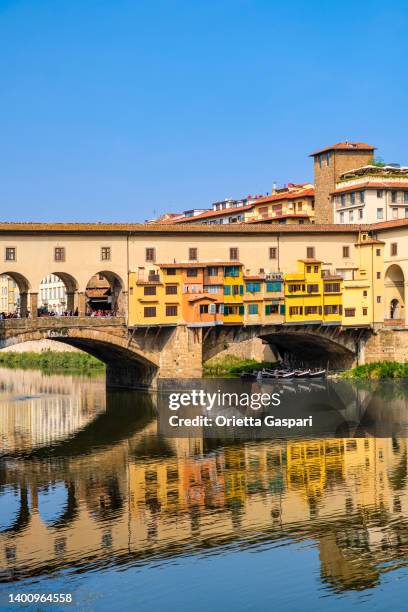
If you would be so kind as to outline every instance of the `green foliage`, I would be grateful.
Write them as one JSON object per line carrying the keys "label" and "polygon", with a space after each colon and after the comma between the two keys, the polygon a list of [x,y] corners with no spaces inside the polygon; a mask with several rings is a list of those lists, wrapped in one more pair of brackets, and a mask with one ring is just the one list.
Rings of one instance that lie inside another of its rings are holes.
{"label": "green foliage", "polygon": [[378,167],[383,167],[387,164],[385,164],[383,158],[379,156],[375,157],[374,157],[369,160],[368,165],[370,165]]}
{"label": "green foliage", "polygon": [[408,378],[408,363],[402,363],[386,361],[382,362],[375,362],[359,366],[343,374],[343,378],[366,379],[397,379]]}
{"label": "green foliage", "polygon": [[49,350],[38,352],[4,352],[0,351],[0,366],[10,368],[33,369],[39,369],[46,372],[62,372],[71,371],[88,373],[97,372],[103,372],[105,366],[102,362],[87,353],[73,352],[57,352]]}
{"label": "green foliage", "polygon": [[251,359],[244,359],[234,356],[230,356],[220,359],[212,359],[204,364],[204,377],[238,377],[242,371],[249,372],[256,371],[265,368],[271,368],[276,366],[276,363],[268,362],[267,361],[261,362]]}

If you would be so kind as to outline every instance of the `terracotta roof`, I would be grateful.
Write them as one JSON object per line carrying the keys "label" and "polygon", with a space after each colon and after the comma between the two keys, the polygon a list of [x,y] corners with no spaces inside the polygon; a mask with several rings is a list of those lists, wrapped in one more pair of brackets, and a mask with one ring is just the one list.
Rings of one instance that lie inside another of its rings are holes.
{"label": "terracotta roof", "polygon": [[375,181],[369,181],[352,185],[347,185],[343,187],[338,188],[332,192],[332,196],[338,194],[351,191],[358,191],[369,188],[376,189],[388,189],[392,190],[403,189],[408,189],[408,180],[405,182]]}
{"label": "terracotta roof", "polygon": [[99,297],[106,297],[111,294],[110,293],[110,288],[94,288],[90,289],[86,289],[86,296],[94,298]]}
{"label": "terracotta roof", "polygon": [[201,293],[202,294],[193,295],[187,299],[190,302],[192,302],[204,300],[209,300],[215,302],[219,301],[220,300],[219,296],[218,298],[213,295],[215,294]]}
{"label": "terracotta roof", "polygon": [[162,221],[164,224],[171,223],[178,223],[176,224],[195,222],[199,220],[231,214],[242,212],[249,210],[255,205],[253,204],[243,206],[234,208],[233,207],[220,210],[216,211],[212,210],[208,210],[208,211],[195,216],[187,217],[183,217],[179,219]]}
{"label": "terracotta roof", "polygon": [[352,150],[369,151],[373,151],[377,148],[367,143],[361,142],[353,142],[346,141],[340,142],[335,144],[318,150],[310,154],[311,157],[321,153],[337,150],[349,151]]}
{"label": "terracotta roof", "polygon": [[211,262],[194,262],[166,263],[162,263],[156,264],[161,268],[199,268],[225,266],[242,266],[243,264],[238,261],[233,261],[223,262],[213,261]]}
{"label": "terracotta roof", "polygon": [[305,197],[313,197],[315,193],[314,188],[308,189],[302,189],[295,191],[291,191],[269,195],[262,198],[257,199],[251,206],[251,207],[270,202],[273,202],[290,199],[297,199]]}
{"label": "terracotta roof", "polygon": [[[68,235],[81,233],[86,234],[112,235],[113,234],[129,236],[136,235],[176,234],[183,235],[218,234],[222,235],[233,234],[260,235],[265,234],[270,235],[290,233],[296,234],[301,233],[358,233],[362,231],[373,231],[390,227],[402,227],[408,225],[408,218],[371,224],[295,224],[291,225],[265,224],[252,225],[248,224],[201,225],[166,225],[157,223],[147,224],[93,223],[38,223],[0,222],[0,234],[64,234]],[[216,266],[216,261],[211,263]]]}

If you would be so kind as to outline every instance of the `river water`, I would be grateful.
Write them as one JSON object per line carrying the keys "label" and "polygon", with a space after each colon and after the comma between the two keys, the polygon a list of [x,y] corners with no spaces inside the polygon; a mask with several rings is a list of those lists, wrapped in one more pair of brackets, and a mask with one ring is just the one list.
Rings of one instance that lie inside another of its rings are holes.
{"label": "river water", "polygon": [[56,604],[9,603],[18,594],[72,594],[74,610],[196,611],[221,610],[342,610],[351,606],[369,610],[401,609],[408,584],[408,503],[407,462],[408,384],[400,383],[378,384],[368,388],[345,383],[334,390],[345,419],[354,411],[351,428],[317,436],[252,440],[209,438],[197,431],[193,437],[164,437],[157,426],[158,398],[135,392],[106,392],[104,379],[62,375],[47,376],[37,371],[0,369],[0,609],[62,609]]}

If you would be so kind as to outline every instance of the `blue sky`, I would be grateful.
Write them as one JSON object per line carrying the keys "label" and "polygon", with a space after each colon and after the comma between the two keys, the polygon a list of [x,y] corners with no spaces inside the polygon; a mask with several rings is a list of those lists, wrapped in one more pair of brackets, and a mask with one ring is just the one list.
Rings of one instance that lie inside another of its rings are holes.
{"label": "blue sky", "polygon": [[279,183],[312,180],[312,168],[308,153],[317,148],[341,140],[364,140],[376,145],[385,161],[408,163],[407,102],[408,6],[404,0],[391,3],[346,1],[336,3],[308,1],[278,2],[267,0],[0,0],[0,220],[100,221],[142,221],[151,215],[194,207],[209,207],[214,200],[270,191],[274,179]]}

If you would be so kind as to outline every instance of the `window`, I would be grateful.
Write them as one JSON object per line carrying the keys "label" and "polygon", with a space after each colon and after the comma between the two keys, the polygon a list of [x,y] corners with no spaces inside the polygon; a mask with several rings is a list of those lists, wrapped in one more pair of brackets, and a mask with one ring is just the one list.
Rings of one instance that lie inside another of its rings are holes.
{"label": "window", "polygon": [[376,301],[377,303],[381,303],[381,296],[377,296]]}
{"label": "window", "polygon": [[364,290],[363,293],[363,297],[367,297],[367,290]]}
{"label": "window", "polygon": [[345,308],[344,314],[345,312],[345,317],[354,317],[356,309],[354,308]]}
{"label": "window", "polygon": [[344,212],[341,212],[340,215],[340,223],[344,223]]}
{"label": "window", "polygon": [[377,198],[382,198],[383,196],[383,190],[377,190]]}
{"label": "window", "polygon": [[398,253],[398,248],[397,243],[391,243],[391,256],[396,256]]}
{"label": "window", "polygon": [[187,271],[187,277],[196,277],[198,276],[198,272],[197,268],[188,268]]}
{"label": "window", "polygon": [[343,258],[349,258],[350,256],[350,250],[349,246],[343,246],[342,250],[343,254]]}
{"label": "window", "polygon": [[377,271],[376,276],[377,279],[381,279],[381,272]]}
{"label": "window", "polygon": [[266,282],[266,291],[269,292],[277,292],[281,291],[282,287],[282,283],[279,281],[275,281],[273,282]]}
{"label": "window", "polygon": [[271,304],[267,304],[266,306],[265,304],[265,315],[278,314],[278,305]]}
{"label": "window", "polygon": [[398,219],[398,208],[394,207],[392,209],[392,219]]}
{"label": "window", "polygon": [[404,210],[405,218],[408,218],[408,208],[405,208]]}
{"label": "window", "polygon": [[360,203],[364,203],[365,199],[365,193],[366,192],[363,191],[359,192],[359,195]]}
{"label": "window", "polygon": [[358,212],[359,219],[363,219],[363,209],[359,209]]}
{"label": "window", "polygon": [[54,260],[57,261],[65,261],[65,248],[63,247],[55,247],[54,252]]}
{"label": "window", "polygon": [[392,203],[396,203],[397,201],[397,193],[396,191],[392,191],[391,194],[391,199]]}
{"label": "window", "polygon": [[155,248],[149,247],[145,249],[145,260],[148,262],[153,262],[157,259],[156,258]]}
{"label": "window", "polygon": [[407,203],[408,201],[408,191],[406,192],[404,192],[404,196],[403,198],[405,203]]}
{"label": "window", "polygon": [[307,267],[306,265],[306,271],[307,273],[311,273],[312,269],[312,266],[308,265]]}
{"label": "window", "polygon": [[324,314],[327,315],[341,314],[341,306],[337,305],[327,305],[325,306],[324,307]]}
{"label": "window", "polygon": [[300,291],[305,291],[305,285],[303,284],[289,284],[288,287],[288,292],[291,293],[292,293]]}
{"label": "window", "polygon": [[276,259],[277,257],[277,248],[275,247],[270,247],[269,250],[269,258],[272,259]]}
{"label": "window", "polygon": [[251,315],[257,315],[258,313],[258,304],[249,304],[248,307],[248,314]]}
{"label": "window", "polygon": [[314,273],[318,273],[319,269],[319,267],[318,266],[314,266]]}
{"label": "window", "polygon": [[363,307],[362,310],[362,312],[363,316],[367,316],[368,312],[368,308],[367,307]]}
{"label": "window", "polygon": [[232,261],[237,261],[239,258],[239,252],[238,248],[234,247],[231,247],[229,250],[229,259]]}
{"label": "window", "polygon": [[204,285],[204,291],[205,293],[216,294],[221,292],[222,290],[222,285],[217,285],[213,284],[211,285]]}
{"label": "window", "polygon": [[156,317],[156,307],[144,307],[144,317],[148,318],[155,317]]}
{"label": "window", "polygon": [[377,219],[383,219],[383,208],[377,208]]}
{"label": "window", "polygon": [[110,261],[111,257],[111,248],[109,247],[101,247],[101,260],[104,261]]}
{"label": "window", "polygon": [[166,316],[177,316],[178,312],[177,312],[178,310],[177,305],[166,305]]}
{"label": "window", "polygon": [[324,288],[325,293],[339,293],[340,291],[340,283],[338,282],[334,283],[325,283]]}
{"label": "window", "polygon": [[8,261],[16,261],[16,248],[14,247],[6,247],[5,252],[5,260]]}
{"label": "window", "polygon": [[319,289],[319,288],[318,284],[308,284],[307,287],[307,293],[318,293]]}
{"label": "window", "polygon": [[239,267],[237,266],[225,266],[224,271],[224,276],[228,278],[228,277],[233,278],[237,278],[239,275]]}
{"label": "window", "polygon": [[381,256],[381,249],[377,248],[376,251],[376,256]]}
{"label": "window", "polygon": [[354,221],[354,211],[350,210],[352,211],[349,211],[349,221],[352,222]]}
{"label": "window", "polygon": [[303,313],[303,307],[301,306],[291,306],[293,307],[289,307],[289,314],[292,315],[302,315]]}
{"label": "window", "polygon": [[192,261],[196,261],[198,258],[198,249],[196,248],[189,248],[188,255],[189,253],[189,260]]}
{"label": "window", "polygon": [[237,295],[243,295],[243,285],[231,285],[232,295],[236,296]]}
{"label": "window", "polygon": [[177,285],[166,285],[165,291],[166,295],[173,295],[177,294]]}
{"label": "window", "polygon": [[350,204],[353,205],[355,204],[355,192],[351,192],[350,195]]}
{"label": "window", "polygon": [[258,282],[253,282],[249,283],[246,283],[246,291],[252,293],[259,292],[260,290],[260,283]]}
{"label": "window", "polygon": [[320,154],[317,159],[318,159],[320,169],[322,166],[323,156],[324,155]]}
{"label": "window", "polygon": [[176,270],[177,272],[176,268],[167,268],[165,271],[167,275],[176,275]]}
{"label": "window", "polygon": [[231,295],[231,286],[229,285],[225,285],[224,288],[224,295]]}
{"label": "window", "polygon": [[207,304],[201,304],[199,307],[199,313],[202,314],[207,314],[209,311],[209,305]]}
{"label": "window", "polygon": [[345,207],[346,203],[346,196],[345,194],[341,194],[340,198],[341,206],[344,207]]}
{"label": "window", "polygon": [[318,314],[322,314],[322,307],[320,306],[306,306],[305,309],[305,315]]}
{"label": "window", "polygon": [[156,294],[156,286],[145,286],[144,289],[144,295],[147,296],[155,296]]}
{"label": "window", "polygon": [[308,259],[312,259],[315,258],[315,247],[307,247],[306,250],[306,256]]}
{"label": "window", "polygon": [[207,270],[207,276],[214,277],[218,276],[218,267],[209,267]]}

